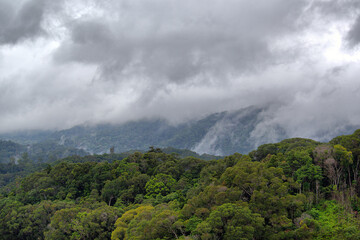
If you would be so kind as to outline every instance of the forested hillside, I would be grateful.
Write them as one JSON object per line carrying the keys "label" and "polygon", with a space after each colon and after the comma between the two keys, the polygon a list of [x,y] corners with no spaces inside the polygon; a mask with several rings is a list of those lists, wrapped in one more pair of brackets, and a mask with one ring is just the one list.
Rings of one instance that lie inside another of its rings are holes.
{"label": "forested hillside", "polygon": [[10,141],[6,141],[0,140],[0,164],[1,162],[10,161],[8,160],[12,157],[18,156],[22,153],[26,151],[26,147],[24,145],[18,144],[14,142]]}
{"label": "forested hillside", "polygon": [[[190,149],[199,153],[206,153],[216,155],[228,155],[236,152],[247,153],[252,150],[257,144],[267,142],[269,139],[265,137],[263,141],[251,138],[251,133],[262,118],[260,114],[264,109],[257,107],[250,107],[236,111],[215,113],[198,120],[193,120],[185,122],[181,124],[173,125],[163,119],[147,119],[127,122],[122,124],[114,124],[82,125],[60,131],[52,132],[45,131],[41,132],[37,131],[31,132],[27,131],[0,135],[0,138],[7,139],[24,144],[51,141],[67,147],[81,149],[96,154],[100,154],[108,152],[109,148],[114,146],[117,153],[123,152],[136,149],[146,151],[149,146],[155,146],[163,148],[170,147],[181,149]],[[284,139],[286,136],[280,127],[279,129],[274,129],[273,133],[277,135],[276,139]]]}
{"label": "forested hillside", "polygon": [[[41,169],[51,164],[55,164],[61,162],[84,162],[91,161],[98,162],[120,160],[122,160],[137,151],[130,151],[116,154],[90,155],[81,149],[77,149],[60,145],[50,141],[43,142],[26,146],[9,141],[0,141],[0,149],[1,153],[0,158],[0,188],[13,182],[18,177],[24,176],[28,174]],[[222,157],[205,154],[200,155],[192,151],[184,149],[177,149],[169,147],[167,148],[161,149],[162,152],[175,155],[180,158],[191,156],[204,160],[219,159]],[[151,147],[149,148],[153,149],[155,148]]]}
{"label": "forested hillside", "polygon": [[74,155],[84,156],[90,154],[83,150],[58,144],[53,141],[45,141],[33,144],[24,145],[20,144],[10,141],[6,141],[0,140],[0,163],[8,163],[12,161],[15,162],[22,158],[24,153],[26,153],[28,158],[33,162],[51,162],[61,158],[63,158]]}
{"label": "forested hillside", "polygon": [[360,152],[360,129],[353,134],[335,138],[326,144],[307,139],[288,139],[279,143],[263,145],[248,155],[234,154],[219,160],[203,160],[193,157],[180,158],[178,154],[165,154],[158,148],[152,148],[146,153],[135,152],[125,157],[118,154],[108,154],[82,157],[74,156],[47,166],[43,169],[20,179],[2,189],[0,197],[0,234],[3,239],[178,239],[360,239],[360,220],[357,215],[360,208],[359,158]]}
{"label": "forested hillside", "polygon": [[0,140],[0,188],[14,181],[18,177],[24,176],[29,173],[42,169],[47,164],[66,157],[75,155],[82,156],[88,155],[88,153],[83,150],[64,146],[65,145],[60,145],[52,141],[48,141],[32,144],[27,145],[23,145],[10,141],[4,141]]}

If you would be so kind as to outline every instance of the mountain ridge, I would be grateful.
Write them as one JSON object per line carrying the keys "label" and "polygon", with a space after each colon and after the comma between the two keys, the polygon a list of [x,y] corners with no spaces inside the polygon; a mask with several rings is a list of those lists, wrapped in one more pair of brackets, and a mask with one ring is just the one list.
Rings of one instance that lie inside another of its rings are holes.
{"label": "mountain ridge", "polygon": [[35,132],[34,137],[29,132],[13,134],[6,134],[0,135],[0,138],[22,143],[28,143],[34,141],[54,141],[61,145],[82,149],[87,152],[98,154],[104,153],[109,151],[110,147],[114,146],[116,152],[124,152],[135,149],[146,150],[150,146],[154,146],[162,148],[171,147],[179,149],[188,149],[196,152],[200,154],[225,155],[231,154],[237,152],[246,153],[252,150],[255,146],[249,141],[251,131],[253,131],[258,120],[260,114],[263,108],[249,107],[235,111],[227,111],[211,114],[199,120],[193,120],[177,125],[172,125],[163,119],[152,119],[133,121],[122,124],[117,124],[80,125],[68,129],[52,132]]}
{"label": "mountain ridge", "polygon": [[[176,125],[170,124],[166,119],[145,119],[118,124],[77,125],[71,128],[57,131],[29,131],[0,135],[0,139],[9,140],[23,144],[32,144],[47,141],[51,141],[69,148],[74,148],[81,149],[92,154],[98,154],[107,153],[111,147],[115,147],[115,152],[120,153],[136,149],[145,151],[151,146],[162,148],[172,147],[178,149],[187,149],[201,154],[222,155],[229,155],[236,152],[246,154],[262,144],[280,141],[287,138],[298,137],[308,137],[306,136],[290,136],[282,126],[278,125],[268,125],[267,114],[272,110],[268,107],[259,107],[251,106],[240,110],[218,112],[197,120],[192,120]],[[336,135],[347,134],[355,129],[355,126],[350,126]]]}

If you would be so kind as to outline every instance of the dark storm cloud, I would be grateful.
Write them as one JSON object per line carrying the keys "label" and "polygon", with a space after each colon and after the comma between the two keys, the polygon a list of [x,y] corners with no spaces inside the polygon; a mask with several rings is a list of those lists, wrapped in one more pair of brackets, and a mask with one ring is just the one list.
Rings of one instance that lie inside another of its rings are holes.
{"label": "dark storm cloud", "polygon": [[296,30],[299,26],[296,20],[301,14],[306,2],[299,1],[271,0],[262,5],[263,1],[255,1],[247,6],[243,1],[230,1],[227,5],[214,0],[210,5],[205,1],[185,1],[181,3],[173,1],[154,1],[150,3],[139,1],[120,1],[124,4],[118,4],[114,1],[110,8],[106,5],[100,3],[97,7],[103,7],[107,12],[114,13],[117,17],[112,19],[102,18],[84,19],[69,26],[70,36],[59,49],[55,59],[61,62],[75,61],[85,63],[94,63],[99,65],[103,79],[113,78],[117,76],[117,80],[123,80],[122,73],[130,68],[135,68],[137,72],[147,76],[151,81],[164,83],[169,82],[181,83],[199,80],[209,74],[223,80],[225,74],[252,71],[277,61],[281,56],[269,48],[269,38],[274,41],[283,34]]}
{"label": "dark storm cloud", "polygon": [[19,41],[24,39],[36,37],[45,33],[41,25],[43,18],[44,12],[45,0],[31,0],[33,1],[20,2],[20,8],[16,8],[16,0],[12,5],[9,0],[8,2],[4,1],[0,2],[0,43],[5,44],[15,44]]}
{"label": "dark storm cloud", "polygon": [[114,51],[115,45],[114,39],[109,28],[99,20],[94,19],[90,21],[84,21],[74,22],[70,27],[71,34],[71,38],[68,42],[64,43],[55,56],[56,60],[63,62],[73,61],[85,63],[100,63],[105,62],[109,59],[116,57],[116,51]]}
{"label": "dark storm cloud", "polygon": [[351,48],[359,44],[360,42],[360,15],[359,15],[351,28],[348,33],[347,38],[348,42]]}
{"label": "dark storm cloud", "polygon": [[316,1],[312,1],[311,6],[314,10],[319,11],[324,14],[337,18],[342,17],[349,17],[349,14],[353,14],[360,6],[360,2],[357,0],[340,0],[322,1],[318,1],[314,0]]}

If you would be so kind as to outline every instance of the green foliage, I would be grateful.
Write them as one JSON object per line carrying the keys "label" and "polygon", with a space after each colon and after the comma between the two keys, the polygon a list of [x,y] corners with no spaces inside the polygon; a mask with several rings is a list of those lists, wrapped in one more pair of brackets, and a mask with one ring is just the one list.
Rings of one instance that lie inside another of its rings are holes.
{"label": "green foliage", "polygon": [[335,145],[334,148],[334,157],[342,166],[347,167],[353,164],[353,158],[352,153],[351,151],[347,151],[343,146],[339,145]]}
{"label": "green foliage", "polygon": [[317,181],[321,181],[323,177],[321,167],[315,165],[310,162],[309,162],[297,169],[295,173],[295,178],[297,182],[301,183],[305,191],[308,191],[316,188],[312,186],[317,183],[315,182]]}
{"label": "green foliage", "polygon": [[162,174],[158,174],[152,178],[147,182],[145,186],[146,192],[146,197],[156,198],[159,195],[164,196],[168,194],[172,191],[176,181],[170,175]]}
{"label": "green foliage", "polygon": [[67,147],[58,144],[50,141],[38,143],[31,145],[26,146],[22,145],[9,141],[4,141],[0,140],[0,188],[5,186],[14,182],[17,177],[20,177],[44,168],[46,164],[71,155],[78,155],[83,156],[87,154],[85,151],[79,149]]}
{"label": "green foliage", "polygon": [[252,159],[256,161],[260,161],[270,154],[270,155],[274,155],[280,153],[285,154],[291,151],[296,152],[299,150],[311,150],[315,148],[316,146],[320,145],[320,143],[310,139],[297,138],[293,138],[291,139],[286,139],[280,142],[281,143],[269,144],[265,144],[258,147],[258,149],[253,151],[249,153],[249,155]]}
{"label": "green foliage", "polygon": [[119,212],[116,208],[112,208],[108,206],[102,206],[93,210],[79,207],[63,209],[58,211],[52,216],[48,231],[45,231],[44,235],[46,240],[74,239],[78,240],[83,239],[110,239],[111,235],[111,232],[115,229],[114,225],[117,218],[119,214]]}
{"label": "green foliage", "polygon": [[225,239],[230,240],[253,239],[260,236],[264,226],[264,220],[260,214],[253,214],[249,208],[245,206],[237,205],[228,203],[220,206],[215,209],[206,220],[199,224],[196,229],[202,239]]}
{"label": "green foliage", "polygon": [[[146,229],[142,228],[141,229],[137,229],[139,224],[140,226],[138,227],[142,227],[140,223],[145,223],[151,220],[154,207],[146,205],[142,205],[142,206],[130,210],[125,212],[121,217],[122,218],[117,219],[115,225],[115,229],[112,234],[111,238],[112,240],[116,240],[129,239],[131,235],[138,235],[142,234],[144,235],[151,229]],[[130,231],[129,227],[132,227],[136,228],[132,231]]]}
{"label": "green foliage", "polygon": [[308,213],[314,218],[303,222],[302,225],[306,226],[312,230],[314,239],[360,239],[360,222],[352,214],[345,211],[343,207],[334,201],[327,201],[315,208],[311,209]]}
{"label": "green foliage", "polygon": [[0,163],[5,163],[9,162],[10,158],[13,157],[20,156],[21,154],[22,153],[26,151],[26,147],[24,146],[11,141],[6,141],[0,140]]}
{"label": "green foliage", "polygon": [[[357,146],[349,144],[342,136],[335,145],[322,144],[306,139],[290,139],[278,143],[261,146],[249,155],[234,154],[219,160],[204,161],[192,156],[181,158],[175,154],[168,154],[154,147],[145,153],[135,152],[126,156],[119,154],[107,154],[82,157],[69,157],[15,181],[0,194],[0,235],[2,239],[167,239],[360,239],[360,222],[357,217],[357,212],[360,208],[359,197],[357,160],[352,151]],[[9,161],[6,171],[32,165],[29,155],[24,154],[18,164]],[[348,144],[349,149],[339,144],[343,141]]]}

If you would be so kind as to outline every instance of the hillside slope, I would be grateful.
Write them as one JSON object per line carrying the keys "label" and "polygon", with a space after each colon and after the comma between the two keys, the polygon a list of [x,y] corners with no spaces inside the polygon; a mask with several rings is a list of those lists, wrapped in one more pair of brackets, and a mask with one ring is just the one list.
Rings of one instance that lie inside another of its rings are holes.
{"label": "hillside slope", "polygon": [[[216,155],[228,155],[236,152],[247,153],[256,147],[259,142],[251,140],[251,133],[254,129],[256,125],[261,119],[262,108],[250,107],[241,110],[230,112],[224,112],[212,114],[202,119],[190,121],[177,125],[172,125],[162,119],[153,119],[134,121],[118,125],[104,124],[92,126],[83,125],[64,130],[51,133],[47,132],[35,132],[34,137],[28,132],[21,134],[9,134],[0,136],[0,138],[8,139],[24,143],[33,141],[37,139],[54,141],[61,145],[69,147],[82,149],[91,153],[101,154],[109,151],[110,147],[115,146],[115,151],[119,153],[135,149],[142,150],[147,150],[150,146],[154,146],[162,148],[171,147],[181,149],[189,149],[202,154],[204,153]],[[282,139],[286,137],[284,133],[279,128],[278,135],[282,137],[276,140]]]}

